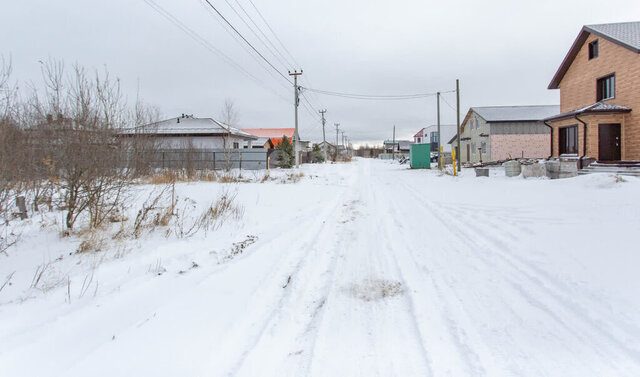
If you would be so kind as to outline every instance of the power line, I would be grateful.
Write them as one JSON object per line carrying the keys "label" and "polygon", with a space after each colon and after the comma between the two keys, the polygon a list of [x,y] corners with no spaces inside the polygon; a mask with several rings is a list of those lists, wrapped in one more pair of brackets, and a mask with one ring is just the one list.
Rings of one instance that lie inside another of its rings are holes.
{"label": "power line", "polygon": [[[246,15],[249,20],[255,27],[262,36],[267,42],[266,44],[261,38],[256,35],[263,43],[272,54],[277,59],[286,67],[295,67],[280,51],[277,47],[254,20],[251,16],[242,5],[239,0],[235,0],[236,4],[240,7],[241,11]],[[274,50],[277,54],[273,54]]]}
{"label": "power line", "polygon": [[[280,57],[274,53],[272,49],[270,49],[267,43],[263,40],[249,23],[232,4],[229,0],[225,0],[226,3],[238,18],[249,30],[261,44],[265,46],[274,58],[275,57],[282,66],[286,68],[288,64],[282,61]],[[247,17],[252,21],[250,16],[246,12],[240,3],[236,0],[234,0]]]}
{"label": "power line", "polygon": [[281,72],[267,59],[237,30],[220,12],[209,0],[203,0],[208,4],[226,23],[231,29],[237,33],[240,38],[252,48],[263,60],[281,76],[287,81],[293,85],[293,83]]}
{"label": "power line", "polygon": [[448,102],[444,97],[445,96],[440,96],[440,100],[441,98],[445,103],[446,104],[454,111],[456,111],[456,109],[449,103]]}
{"label": "power line", "polygon": [[284,50],[291,58],[295,64],[296,66],[300,67],[300,65],[286,47],[266,20],[262,14],[253,2],[254,1],[250,0],[249,1],[267,27],[271,32],[276,39],[280,44]]}
{"label": "power line", "polygon": [[267,86],[259,79],[213,45],[207,40],[199,34],[190,28],[153,0],[142,0],[163,17],[169,21],[182,31],[189,37],[206,49],[221,58],[228,64],[255,82],[260,86],[274,94],[285,101],[289,102],[289,100],[271,88]]}
{"label": "power line", "polygon": [[[316,89],[310,88],[303,88],[306,90],[316,93],[325,95],[341,97],[346,98],[368,100],[399,100],[416,99],[430,97],[438,95],[436,92],[432,93],[417,93],[413,94],[391,95],[384,95],[362,94],[350,93],[336,92]],[[456,92],[453,90],[451,91],[440,92],[445,93]]]}

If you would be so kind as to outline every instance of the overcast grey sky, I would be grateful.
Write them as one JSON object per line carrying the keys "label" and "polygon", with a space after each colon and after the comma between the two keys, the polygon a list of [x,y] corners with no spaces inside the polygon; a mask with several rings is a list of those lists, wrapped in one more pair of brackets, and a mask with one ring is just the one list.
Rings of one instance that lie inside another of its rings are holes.
{"label": "overcast grey sky", "polygon": [[[582,25],[637,20],[640,14],[640,0],[611,0],[606,2],[591,0],[488,1],[456,0],[449,1],[315,0],[252,0],[300,66],[284,66],[251,32],[231,8],[230,3],[253,26],[239,8],[238,2],[268,36],[269,32],[248,0],[210,0],[233,25],[285,75],[287,69],[304,69],[301,85],[329,91],[375,94],[427,93],[455,89],[455,78],[461,79],[461,117],[470,106],[554,104],[559,102],[558,92],[545,89]],[[15,1],[3,0],[0,6],[0,54],[13,59],[14,78],[21,82],[38,81],[40,77],[40,61],[52,57],[98,69],[106,65],[112,74],[122,79],[123,89],[132,101],[135,97],[138,80],[142,99],[159,107],[166,118],[185,113],[217,118],[226,99],[232,99],[240,112],[239,126],[246,128],[293,127],[293,89],[285,80],[253,58],[242,44],[233,37],[203,0],[153,0],[259,80],[249,77],[195,41],[142,0],[117,0],[103,1],[71,0],[58,1],[42,0]],[[327,138],[335,141],[335,121],[356,142],[377,142],[390,137],[395,123],[399,138],[409,138],[421,128],[436,121],[435,97],[401,101],[366,101],[307,94],[315,109],[327,108]],[[300,134],[303,139],[322,140],[319,118],[300,107]],[[455,123],[455,112],[444,101],[441,106],[443,123]],[[455,94],[445,94],[443,98],[455,107]]]}

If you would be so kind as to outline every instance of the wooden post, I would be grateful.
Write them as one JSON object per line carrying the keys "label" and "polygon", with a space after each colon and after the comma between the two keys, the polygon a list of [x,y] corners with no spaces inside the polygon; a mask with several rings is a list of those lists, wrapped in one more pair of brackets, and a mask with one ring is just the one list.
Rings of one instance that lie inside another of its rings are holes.
{"label": "wooden post", "polygon": [[16,199],[16,205],[18,208],[18,216],[23,220],[27,218],[26,201],[24,196],[17,196]]}

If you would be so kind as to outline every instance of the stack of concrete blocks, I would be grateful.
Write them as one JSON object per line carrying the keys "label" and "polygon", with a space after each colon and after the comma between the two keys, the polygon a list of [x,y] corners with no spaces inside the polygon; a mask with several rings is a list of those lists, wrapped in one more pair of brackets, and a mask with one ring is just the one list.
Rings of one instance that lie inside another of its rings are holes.
{"label": "stack of concrete blocks", "polygon": [[489,169],[487,168],[475,168],[476,177],[489,177]]}
{"label": "stack of concrete blocks", "polygon": [[522,174],[523,178],[534,178],[545,177],[547,174],[547,172],[545,164],[541,163],[534,163],[536,164],[527,165],[523,165],[522,168]]}
{"label": "stack of concrete blocks", "polygon": [[520,175],[522,171],[522,166],[520,162],[513,160],[512,161],[508,161],[502,164],[505,169],[505,175],[508,177],[514,177]]}
{"label": "stack of concrete blocks", "polygon": [[550,160],[545,162],[546,172],[547,177],[551,179],[569,178],[577,176],[578,167],[577,166],[577,162],[573,160],[561,161],[563,160]]}

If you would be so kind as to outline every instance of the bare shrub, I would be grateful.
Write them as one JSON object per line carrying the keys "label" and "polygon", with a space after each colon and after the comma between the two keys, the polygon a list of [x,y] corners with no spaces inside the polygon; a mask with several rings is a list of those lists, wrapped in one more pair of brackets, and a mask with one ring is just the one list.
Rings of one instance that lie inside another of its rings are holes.
{"label": "bare shrub", "polygon": [[151,192],[136,215],[131,233],[134,238],[139,238],[145,229],[152,229],[158,226],[167,226],[169,222],[171,214],[169,208],[172,206],[167,204],[169,197],[169,193],[172,187],[171,185],[165,185],[159,192],[155,191]]}
{"label": "bare shrub", "polygon": [[210,231],[215,231],[229,219],[240,220],[244,214],[244,210],[242,206],[235,204],[236,194],[231,194],[227,192],[223,192],[221,196],[211,204],[198,216],[194,217],[187,215],[195,209],[195,202],[189,199],[185,199],[182,205],[177,209],[176,220],[174,226],[174,234],[179,238],[187,238],[192,236],[202,230],[206,234]]}

